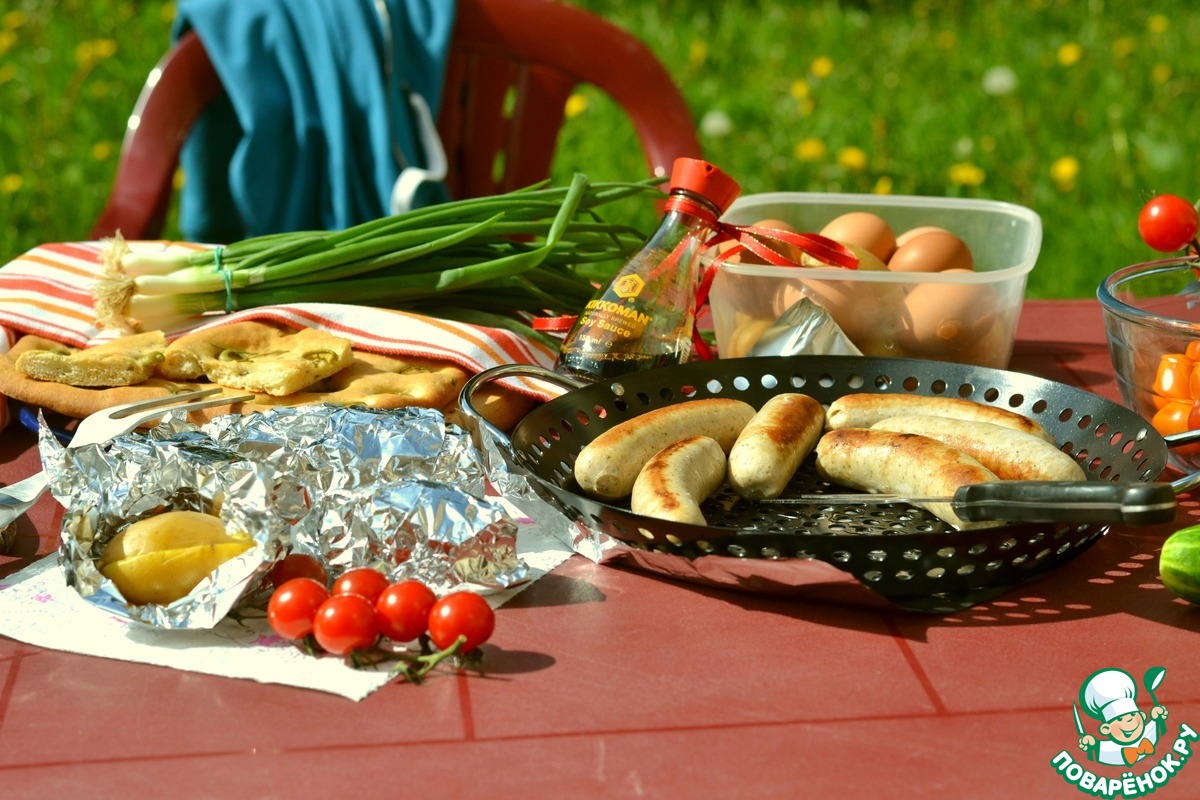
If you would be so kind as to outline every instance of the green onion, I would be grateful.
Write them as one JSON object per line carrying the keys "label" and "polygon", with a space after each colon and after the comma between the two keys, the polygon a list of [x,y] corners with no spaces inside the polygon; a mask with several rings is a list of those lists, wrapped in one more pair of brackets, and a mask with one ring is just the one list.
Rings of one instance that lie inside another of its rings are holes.
{"label": "green onion", "polygon": [[98,323],[125,331],[178,326],[197,316],[278,304],[305,302],[351,303],[438,313],[450,319],[505,320],[508,328],[532,334],[526,323],[530,315],[575,313],[592,296],[596,275],[610,274],[642,244],[646,236],[630,226],[605,222],[598,211],[607,204],[629,199],[662,199],[657,181],[592,183],[578,174],[568,187],[550,187],[546,183],[496,196],[453,201],[367,222],[341,231],[304,231],[256,237],[211,250],[156,253],[132,252],[119,235],[107,243],[103,259],[107,277],[98,282],[93,292]]}

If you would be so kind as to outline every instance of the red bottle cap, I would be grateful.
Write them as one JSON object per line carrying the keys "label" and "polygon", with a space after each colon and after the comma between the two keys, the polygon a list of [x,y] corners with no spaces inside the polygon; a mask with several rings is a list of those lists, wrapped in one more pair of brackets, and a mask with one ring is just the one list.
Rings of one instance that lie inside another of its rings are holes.
{"label": "red bottle cap", "polygon": [[699,195],[710,201],[718,209],[718,215],[722,214],[740,193],[740,185],[716,166],[700,159],[680,157],[676,159],[673,165],[669,189],[683,189]]}

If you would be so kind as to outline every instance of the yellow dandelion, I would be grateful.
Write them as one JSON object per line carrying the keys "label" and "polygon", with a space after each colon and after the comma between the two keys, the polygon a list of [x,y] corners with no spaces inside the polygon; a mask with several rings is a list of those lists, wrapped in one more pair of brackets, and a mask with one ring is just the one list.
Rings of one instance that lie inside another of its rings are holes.
{"label": "yellow dandelion", "polygon": [[1147,28],[1151,33],[1160,34],[1167,32],[1170,26],[1170,24],[1166,16],[1161,14],[1154,14],[1149,17],[1147,21]]}
{"label": "yellow dandelion", "polygon": [[93,62],[94,58],[94,46],[92,42],[88,41],[84,41],[76,45],[74,52],[75,60],[77,64],[89,64]]}
{"label": "yellow dandelion", "polygon": [[860,148],[852,146],[848,146],[841,149],[837,155],[837,163],[844,168],[853,171],[862,171],[867,167],[868,161],[867,154]]}
{"label": "yellow dandelion", "polygon": [[795,156],[799,161],[807,163],[823,160],[827,154],[827,149],[824,143],[817,139],[813,138],[805,138],[796,144],[794,151]]}
{"label": "yellow dandelion", "polygon": [[953,184],[966,187],[972,187],[981,185],[987,176],[984,170],[976,165],[968,162],[960,162],[951,166],[948,173],[948,177]]}
{"label": "yellow dandelion", "polygon": [[1078,62],[1082,56],[1082,47],[1077,43],[1071,41],[1060,46],[1056,54],[1058,63],[1062,66],[1069,67]]}
{"label": "yellow dandelion", "polygon": [[691,67],[695,68],[701,66],[706,62],[708,53],[708,46],[706,40],[694,40],[690,43],[689,48],[688,62]]}
{"label": "yellow dandelion", "polygon": [[808,98],[810,94],[810,87],[808,81],[803,79],[799,79],[792,82],[790,89],[791,96],[798,101]]}
{"label": "yellow dandelion", "polygon": [[27,21],[27,17],[24,11],[18,10],[14,10],[5,13],[0,20],[0,24],[6,29],[11,30],[23,27]]}
{"label": "yellow dandelion", "polygon": [[567,118],[574,118],[579,116],[587,110],[589,103],[588,97],[580,93],[573,93],[568,98],[565,105],[564,113]]}
{"label": "yellow dandelion", "polygon": [[0,194],[12,194],[18,191],[22,188],[24,183],[23,176],[15,173],[10,173],[0,178]]}
{"label": "yellow dandelion", "polygon": [[94,41],[94,52],[98,60],[104,59],[113,56],[117,51],[117,42],[113,39],[103,39]]}
{"label": "yellow dandelion", "polygon": [[9,50],[16,44],[17,38],[16,34],[10,30],[0,30],[0,54],[6,53]]}
{"label": "yellow dandelion", "polygon": [[1114,58],[1121,59],[1127,57],[1133,53],[1136,48],[1136,42],[1134,38],[1129,36],[1118,37],[1113,43],[1112,50]]}
{"label": "yellow dandelion", "polygon": [[167,2],[162,5],[160,9],[160,16],[162,20],[168,22],[173,21],[176,15],[176,8],[174,2]]}
{"label": "yellow dandelion", "polygon": [[111,142],[105,141],[101,141],[94,144],[91,149],[92,158],[97,161],[105,161],[111,157],[113,150]]}
{"label": "yellow dandelion", "polygon": [[889,176],[880,176],[877,180],[871,190],[873,194],[882,195],[888,195],[892,193],[894,186],[893,179]]}
{"label": "yellow dandelion", "polygon": [[955,47],[957,40],[956,34],[952,31],[941,31],[937,36],[935,40],[937,46],[943,50],[950,50]]}
{"label": "yellow dandelion", "polygon": [[1154,83],[1159,84],[1163,84],[1170,80],[1172,73],[1172,69],[1168,64],[1160,63],[1154,66],[1151,73],[1151,77]]}
{"label": "yellow dandelion", "polygon": [[1056,159],[1050,167],[1050,178],[1061,191],[1069,191],[1074,188],[1080,169],[1079,160],[1072,156],[1063,156]]}
{"label": "yellow dandelion", "polygon": [[832,59],[826,56],[819,56],[811,62],[810,70],[813,75],[818,78],[824,78],[829,76],[832,72],[834,68],[834,63]]}

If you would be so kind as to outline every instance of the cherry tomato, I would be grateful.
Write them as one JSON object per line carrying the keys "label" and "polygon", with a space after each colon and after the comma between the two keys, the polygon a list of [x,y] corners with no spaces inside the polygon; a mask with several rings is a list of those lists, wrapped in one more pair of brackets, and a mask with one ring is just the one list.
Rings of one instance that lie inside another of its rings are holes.
{"label": "cherry tomato", "polygon": [[268,574],[269,579],[275,588],[279,588],[292,579],[302,577],[310,578],[317,581],[323,585],[327,585],[327,572],[321,561],[312,555],[301,553],[291,553],[275,564]]}
{"label": "cherry tomato", "polygon": [[1200,340],[1193,340],[1187,344],[1184,355],[1194,361],[1200,361]]}
{"label": "cherry tomato", "polygon": [[446,595],[435,603],[430,612],[428,626],[430,639],[438,649],[450,648],[461,634],[467,638],[459,651],[465,653],[471,651],[489,639],[495,627],[495,615],[487,601],[477,594],[467,591],[458,591]]}
{"label": "cherry tomato", "polygon": [[373,603],[363,596],[356,594],[332,594],[318,609],[314,622],[313,633],[317,642],[325,651],[337,655],[346,655],[352,651],[366,649],[375,644],[379,635],[379,626]]}
{"label": "cherry tomato", "polygon": [[379,617],[381,633],[388,638],[397,642],[410,642],[427,631],[430,612],[437,599],[433,591],[421,582],[414,580],[406,580],[387,587],[379,597],[376,603],[376,610]]}
{"label": "cherry tomato", "polygon": [[313,632],[315,618],[319,609],[330,595],[324,584],[310,578],[300,577],[288,581],[275,590],[268,603],[268,621],[272,628],[279,636],[293,640],[300,639]]}
{"label": "cherry tomato", "polygon": [[1151,424],[1154,429],[1164,436],[1189,430],[1189,416],[1194,405],[1191,400],[1173,400],[1162,407],[1151,419]]}
{"label": "cherry tomato", "polygon": [[1189,380],[1195,363],[1184,354],[1166,354],[1161,357],[1152,390],[1155,395],[1170,399],[1190,400]]}
{"label": "cherry tomato", "polygon": [[346,594],[357,594],[363,596],[374,605],[380,595],[388,586],[390,582],[388,578],[378,570],[367,567],[349,569],[334,581],[331,593],[335,595]]}
{"label": "cherry tomato", "polygon": [[1159,195],[1148,202],[1140,212],[1138,222],[1139,232],[1144,242],[1154,249],[1163,252],[1173,252],[1185,248],[1194,241],[1200,228],[1200,213],[1189,201],[1174,195]]}

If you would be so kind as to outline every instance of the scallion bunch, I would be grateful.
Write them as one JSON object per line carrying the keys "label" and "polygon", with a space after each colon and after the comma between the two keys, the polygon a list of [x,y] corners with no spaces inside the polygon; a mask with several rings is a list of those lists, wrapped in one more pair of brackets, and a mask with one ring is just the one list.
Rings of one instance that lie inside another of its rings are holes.
{"label": "scallion bunch", "polygon": [[130,330],[173,327],[196,315],[299,302],[333,302],[415,310],[438,316],[529,331],[521,320],[535,314],[576,314],[595,290],[588,276],[610,261],[613,270],[642,244],[645,235],[632,226],[605,222],[596,210],[612,202],[641,195],[661,199],[655,180],[635,183],[592,183],[578,174],[568,187],[537,186],[497,196],[452,201],[364,223],[341,231],[307,231],[259,236],[218,248],[171,254],[135,252],[118,236],[108,242],[104,257],[106,275],[93,290],[97,320],[103,327]]}

